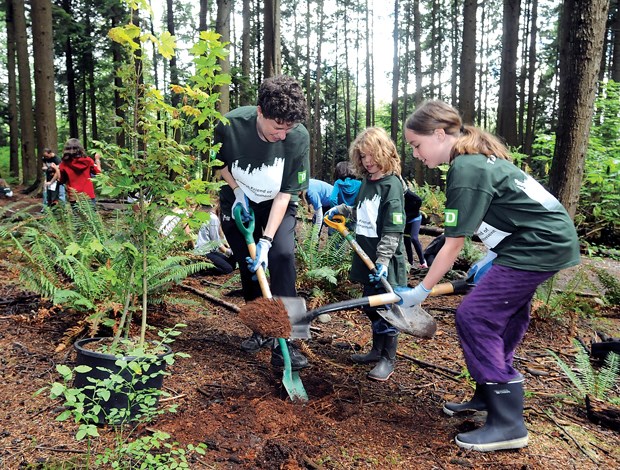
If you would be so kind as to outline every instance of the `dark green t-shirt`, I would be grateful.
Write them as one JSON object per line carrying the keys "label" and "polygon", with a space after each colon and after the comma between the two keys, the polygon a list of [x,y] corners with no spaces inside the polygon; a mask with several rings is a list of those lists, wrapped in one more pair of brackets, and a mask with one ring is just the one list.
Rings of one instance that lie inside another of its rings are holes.
{"label": "dark green t-shirt", "polygon": [[[403,235],[405,223],[404,199],[403,195],[404,189],[400,177],[389,175],[375,181],[363,179],[356,201],[356,240],[368,256],[374,261],[376,260],[376,248],[381,238],[384,233],[395,233],[401,235],[397,248],[389,263],[388,270],[388,280],[392,286],[407,286],[407,277],[404,253]],[[354,255],[350,275],[350,279],[357,282],[368,283],[368,276],[370,272],[359,256]]]}
{"label": "dark green t-shirt", "polygon": [[[285,140],[274,142],[264,142],[258,135],[256,124],[257,120],[257,106],[244,106],[230,112],[225,116],[229,121],[228,125],[219,123],[215,130],[215,142],[223,144],[217,156],[227,167],[250,201],[251,205],[271,202],[279,192],[291,194],[291,201],[297,201],[299,192],[308,188],[309,158],[309,135],[307,129],[300,123],[287,134]],[[220,204],[222,213],[229,213],[235,198],[230,186],[224,185],[220,193]]]}
{"label": "dark green t-shirt", "polygon": [[476,233],[484,243],[497,254],[496,264],[531,271],[555,271],[580,263],[579,243],[574,224],[559,201],[531,177],[507,160],[481,155],[461,155],[454,160],[447,174],[445,222],[445,237],[471,236]]}

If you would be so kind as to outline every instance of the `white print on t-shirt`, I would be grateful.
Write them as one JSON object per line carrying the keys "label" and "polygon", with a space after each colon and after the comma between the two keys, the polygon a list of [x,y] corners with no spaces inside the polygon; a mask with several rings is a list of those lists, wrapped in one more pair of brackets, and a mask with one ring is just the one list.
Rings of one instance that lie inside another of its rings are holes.
{"label": "white print on t-shirt", "polygon": [[476,231],[475,233],[486,246],[491,249],[497,246],[500,242],[511,234],[511,233],[500,230],[483,221]]}
{"label": "white print on t-shirt", "polygon": [[544,189],[544,187],[533,178],[524,172],[522,173],[525,178],[524,182],[515,179],[515,184],[526,193],[528,197],[537,202],[550,211],[557,211],[561,205],[557,199],[554,196]]}
{"label": "white print on t-shirt", "polygon": [[356,234],[371,238],[378,238],[377,226],[377,222],[379,210],[380,199],[380,195],[376,195],[371,199],[365,199],[361,202],[359,204],[357,208],[357,217]]}
{"label": "white print on t-shirt", "polygon": [[259,203],[264,201],[273,200],[281,188],[284,171],[285,158],[275,158],[273,165],[269,165],[263,164],[259,167],[253,168],[251,166],[246,170],[240,168],[237,161],[234,162],[231,169],[231,173],[234,178],[248,198],[255,203]]}

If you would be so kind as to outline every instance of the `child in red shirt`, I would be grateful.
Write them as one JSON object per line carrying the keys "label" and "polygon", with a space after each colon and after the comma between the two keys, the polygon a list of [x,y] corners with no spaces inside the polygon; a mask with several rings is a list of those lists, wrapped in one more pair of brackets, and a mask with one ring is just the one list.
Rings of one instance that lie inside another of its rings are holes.
{"label": "child in red shirt", "polygon": [[79,140],[75,138],[70,138],[64,146],[62,160],[59,166],[61,177],[61,183],[66,184],[68,201],[74,203],[77,199],[77,193],[85,193],[95,203],[95,197],[94,186],[91,177],[101,172],[101,164],[99,154],[95,154],[94,160],[85,154],[85,151]]}

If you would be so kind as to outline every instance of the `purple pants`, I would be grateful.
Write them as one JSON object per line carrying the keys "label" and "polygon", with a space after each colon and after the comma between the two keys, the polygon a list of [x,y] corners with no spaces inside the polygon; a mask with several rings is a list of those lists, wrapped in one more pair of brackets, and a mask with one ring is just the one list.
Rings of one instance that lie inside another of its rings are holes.
{"label": "purple pants", "polygon": [[456,326],[467,367],[470,374],[477,383],[506,383],[520,375],[512,366],[514,353],[524,336],[529,325],[530,317],[530,304],[537,287],[556,272],[541,272],[520,270],[494,264],[469,295],[465,296],[456,313]]}

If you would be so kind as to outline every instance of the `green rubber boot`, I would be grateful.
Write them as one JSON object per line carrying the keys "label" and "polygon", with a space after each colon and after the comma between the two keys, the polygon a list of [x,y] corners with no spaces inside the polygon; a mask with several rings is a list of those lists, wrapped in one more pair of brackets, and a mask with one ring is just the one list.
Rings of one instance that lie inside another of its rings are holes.
{"label": "green rubber boot", "polygon": [[384,345],[386,335],[373,333],[373,342],[371,350],[366,354],[353,354],[351,357],[352,362],[359,364],[367,364],[376,362],[380,360]]}
{"label": "green rubber boot", "polygon": [[368,373],[367,377],[370,379],[380,381],[386,381],[390,378],[394,371],[396,352],[398,341],[398,334],[391,336],[385,335],[383,348],[380,360],[374,368]]}

